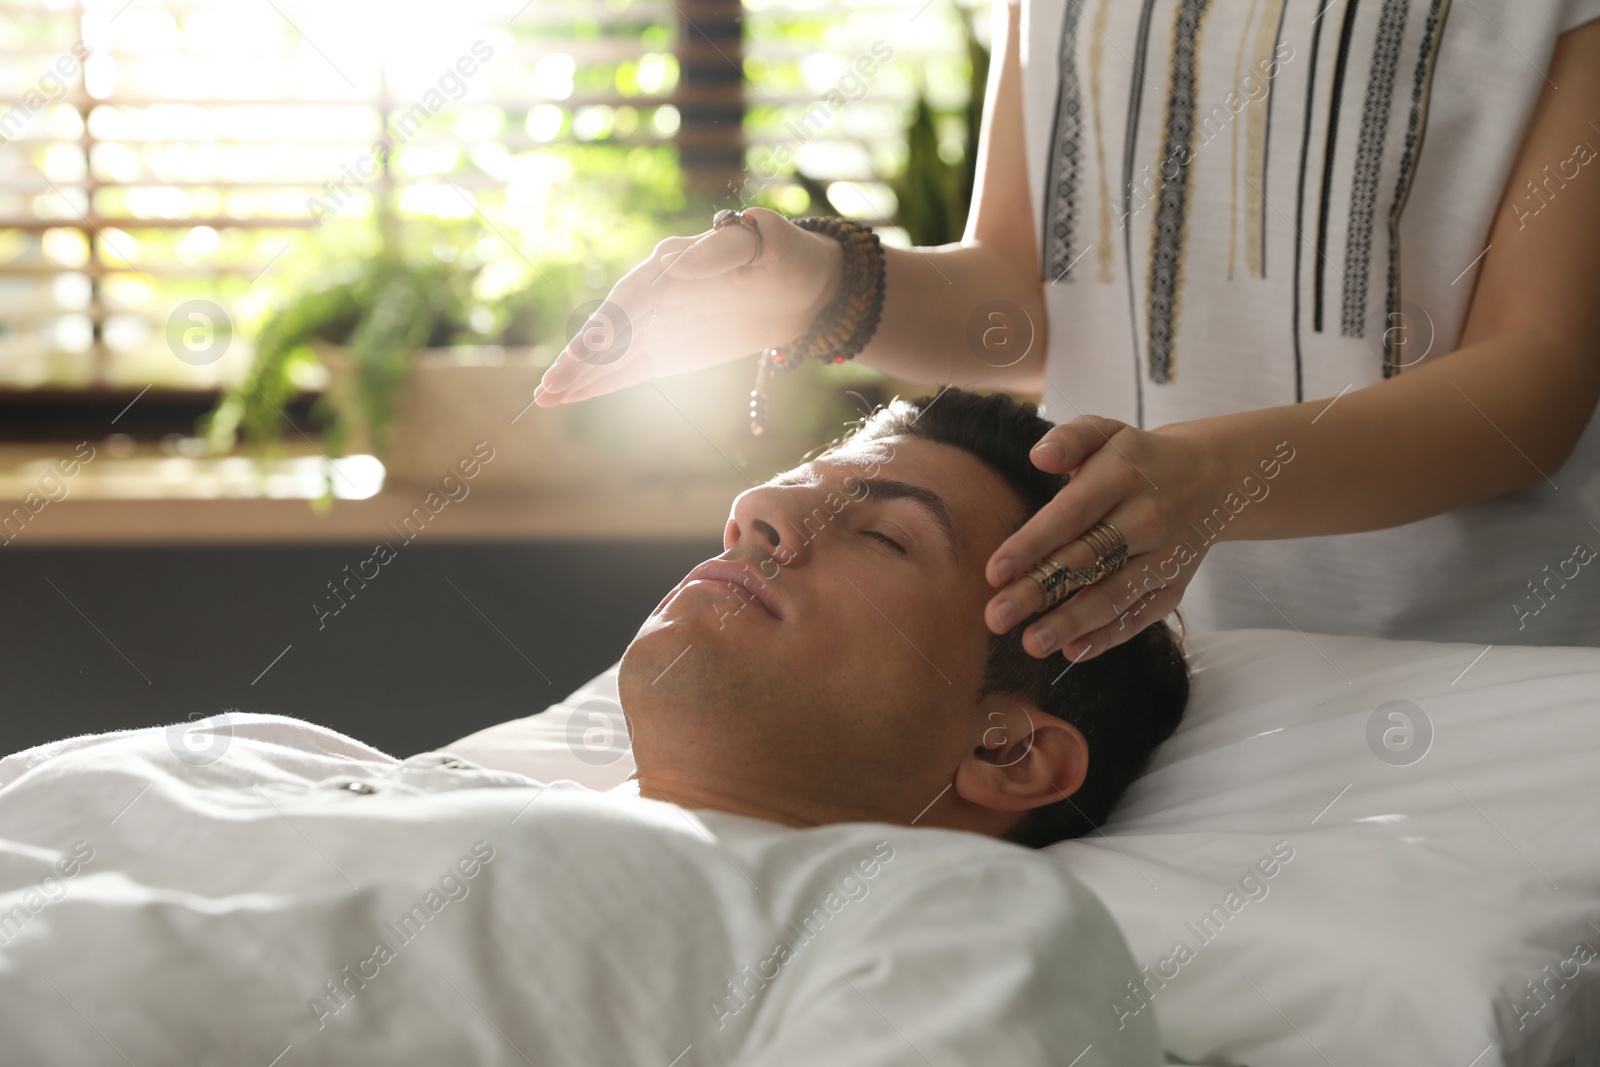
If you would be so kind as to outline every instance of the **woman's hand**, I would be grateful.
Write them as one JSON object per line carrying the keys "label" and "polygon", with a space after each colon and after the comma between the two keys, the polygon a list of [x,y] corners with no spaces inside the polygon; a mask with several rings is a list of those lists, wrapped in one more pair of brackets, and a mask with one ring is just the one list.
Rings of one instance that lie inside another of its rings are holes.
{"label": "woman's hand", "polygon": [[842,251],[834,238],[800,228],[775,211],[753,207],[744,213],[761,228],[760,254],[756,237],[747,227],[734,223],[690,237],[669,237],[658,244],[650,256],[621,279],[544,375],[534,400],[542,406],[588,399],[655,377],[683,373],[725,362],[789,341],[802,334],[839,291],[842,275]]}
{"label": "woman's hand", "polygon": [[1115,571],[1062,602],[1024,631],[1023,648],[1040,658],[1059,648],[1068,660],[1089,659],[1125,641],[1175,609],[1211,543],[1187,523],[1195,503],[1210,508],[1206,487],[1216,485],[1214,453],[1191,434],[1138,430],[1114,419],[1089,415],[1056,426],[1043,436],[1030,455],[1037,468],[1054,473],[1073,472],[1071,482],[995,551],[985,571],[990,584],[1004,587],[986,606],[985,619],[992,632],[1003,633],[1044,607],[1044,591],[1026,572],[1047,556],[1073,571],[1094,565],[1097,553],[1078,538],[1097,522],[1110,522],[1124,537],[1128,546],[1127,560]]}

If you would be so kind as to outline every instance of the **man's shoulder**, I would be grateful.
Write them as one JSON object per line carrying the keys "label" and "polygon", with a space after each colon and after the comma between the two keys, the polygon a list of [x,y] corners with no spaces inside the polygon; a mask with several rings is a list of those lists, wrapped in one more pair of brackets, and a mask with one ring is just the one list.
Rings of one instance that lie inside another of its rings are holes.
{"label": "man's shoulder", "polygon": [[[942,1049],[951,1062],[975,1062],[974,1045],[983,1045],[987,1062],[1067,1063],[1091,1045],[1111,1063],[1160,1063],[1155,1018],[1147,1014],[1124,1029],[1115,1015],[1116,996],[1139,975],[1121,931],[1100,900],[1052,854],[967,832],[876,823],[847,823],[771,835],[778,844],[751,876],[765,891],[767,911],[782,925],[775,958],[786,983],[772,1027],[755,1031],[751,1063],[786,1064],[828,1060],[840,1033],[873,1033],[886,1017],[919,1049]],[[780,858],[788,863],[789,880],[770,879]],[[971,1009],[954,1015],[947,1008],[957,1002]],[[737,834],[718,843],[729,848]]]}
{"label": "man's shoulder", "polygon": [[1040,904],[1037,915],[1059,919],[1061,910],[1098,909],[1099,900],[1052,855],[1005,841],[965,831],[874,822],[846,822],[794,831],[748,818],[698,812],[731,856],[770,876],[771,883],[813,887],[840,886],[862,894],[880,889],[887,894],[933,902],[932,898],[947,895],[960,899],[1026,900]]}

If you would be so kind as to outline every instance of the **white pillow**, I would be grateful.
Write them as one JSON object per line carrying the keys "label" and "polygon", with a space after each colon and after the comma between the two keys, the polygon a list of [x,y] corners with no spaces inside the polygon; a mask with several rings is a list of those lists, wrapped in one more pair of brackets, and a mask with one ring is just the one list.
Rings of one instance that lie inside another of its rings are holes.
{"label": "white pillow", "polygon": [[616,663],[563,700],[540,713],[490,726],[441,749],[493,769],[517,772],[545,782],[567,779],[597,790],[607,790],[622,784],[635,769],[625,720],[619,702]]}
{"label": "white pillow", "polygon": [[[1186,719],[1098,834],[1049,847],[1106,902],[1150,978],[1107,1012],[1155,1011],[1166,1048],[1186,1060],[1257,1067],[1440,1063],[1460,1067],[1542,1067],[1566,1061],[1600,1039],[1600,649],[1471,646],[1260,630],[1191,634],[1189,657],[1196,681]],[[566,777],[601,790],[621,784],[633,770],[612,668],[545,713],[482,730],[448,748],[477,762],[547,780]]]}

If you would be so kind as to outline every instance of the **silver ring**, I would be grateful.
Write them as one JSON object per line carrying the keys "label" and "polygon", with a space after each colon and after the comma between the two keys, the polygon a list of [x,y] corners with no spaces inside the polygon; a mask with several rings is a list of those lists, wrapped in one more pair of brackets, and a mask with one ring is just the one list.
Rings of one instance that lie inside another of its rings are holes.
{"label": "silver ring", "polygon": [[764,247],[764,240],[756,219],[747,215],[744,210],[721,209],[714,214],[712,225],[713,230],[719,230],[731,222],[738,224],[750,230],[756,238],[757,243],[755,252],[743,266],[748,266],[760,258]]}

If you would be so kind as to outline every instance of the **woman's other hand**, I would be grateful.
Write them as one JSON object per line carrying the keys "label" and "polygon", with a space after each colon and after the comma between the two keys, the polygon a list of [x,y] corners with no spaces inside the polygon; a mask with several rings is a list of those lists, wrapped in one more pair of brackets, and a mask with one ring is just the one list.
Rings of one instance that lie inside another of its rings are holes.
{"label": "woman's other hand", "polygon": [[583,400],[652,378],[683,373],[726,362],[799,337],[837,294],[842,279],[842,251],[834,238],[802,229],[777,212],[762,208],[744,210],[760,226],[761,242],[746,226],[734,223],[690,237],[669,237],[658,244],[650,256],[622,278],[545,373],[533,399],[541,406]]}
{"label": "woman's other hand", "polygon": [[[1035,447],[1030,457],[1040,470],[1073,474],[1070,483],[993,553],[985,574],[991,585],[1003,586],[985,607],[985,618],[991,632],[1002,633],[1044,608],[1041,585],[1027,576],[1028,569],[1048,557],[1075,571],[1095,564],[1096,552],[1078,538],[1097,522],[1110,522],[1128,543],[1127,559],[1117,570],[1084,588],[1029,625],[1023,636],[1023,649],[1039,658],[1059,649],[1068,660],[1089,659],[1127,640],[1174,610],[1217,534],[1204,535],[1205,523],[1214,522],[1213,504],[1226,515],[1236,502],[1265,497],[1266,469],[1248,479],[1258,490],[1221,488],[1221,463],[1198,435],[1179,430],[1180,423],[1154,431],[1139,430],[1114,419],[1087,414],[1052,428]],[[1203,515],[1201,528],[1191,527],[1189,518]]]}

